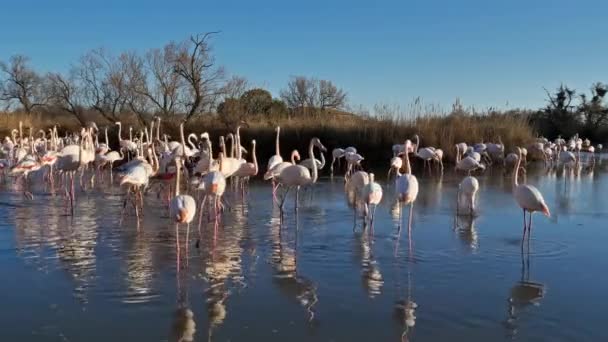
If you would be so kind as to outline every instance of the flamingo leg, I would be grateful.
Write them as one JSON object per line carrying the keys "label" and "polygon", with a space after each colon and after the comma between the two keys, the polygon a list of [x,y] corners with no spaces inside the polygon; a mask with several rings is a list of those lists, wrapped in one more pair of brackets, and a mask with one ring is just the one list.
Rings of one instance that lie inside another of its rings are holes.
{"label": "flamingo leg", "polygon": [[377,203],[375,206],[374,204],[371,215],[370,230],[370,232],[373,236],[374,230],[374,226],[375,212],[377,207]]}
{"label": "flamingo leg", "polygon": [[400,208],[399,209],[399,221],[398,232],[400,233],[402,226],[402,218],[403,204],[401,201],[399,204]]}
{"label": "flamingo leg", "polygon": [[529,213],[528,231],[528,240],[530,240],[531,233],[532,219],[532,212]]}
{"label": "flamingo leg", "polygon": [[411,231],[412,225],[413,207],[414,203],[413,201],[410,205],[409,217],[408,222],[408,236],[409,250],[412,251],[412,244]]}
{"label": "flamingo leg", "polygon": [[179,226],[176,222],[175,226],[176,242],[177,260],[177,268],[179,271],[180,267],[180,256],[179,258],[180,253],[179,234]]}
{"label": "flamingo leg", "polygon": [[526,228],[526,218],[525,213],[526,215],[526,211],[527,210],[523,209],[523,227],[522,244],[522,249],[523,247],[523,243],[525,238],[527,226]]}
{"label": "flamingo leg", "polygon": [[186,240],[186,255],[185,257],[186,261],[186,265],[188,265],[189,253],[189,240],[190,226],[190,222],[187,223]]}
{"label": "flamingo leg", "polygon": [[295,211],[299,210],[298,209],[299,196],[300,186],[297,186],[296,188],[295,205]]}
{"label": "flamingo leg", "polygon": [[74,203],[75,199],[74,182],[75,172],[71,172],[70,177],[70,188],[71,186],[70,193],[70,202],[71,214],[73,217],[74,213]]}

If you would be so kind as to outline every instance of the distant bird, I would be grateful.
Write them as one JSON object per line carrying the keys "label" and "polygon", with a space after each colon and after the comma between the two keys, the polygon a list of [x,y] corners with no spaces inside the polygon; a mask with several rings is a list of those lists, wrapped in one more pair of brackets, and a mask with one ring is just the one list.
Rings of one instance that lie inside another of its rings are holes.
{"label": "distant bird", "polygon": [[332,160],[330,166],[330,172],[333,177],[333,173],[334,169],[333,167],[335,162],[339,163],[338,164],[338,167],[340,167],[340,159],[344,157],[345,153],[345,150],[341,148],[334,148],[332,151]]}
{"label": "distant bird", "polygon": [[[519,184],[518,181],[519,167],[522,160],[522,152],[520,148],[517,148],[519,157],[513,172],[513,195],[518,205],[522,208],[524,216],[524,226],[522,238],[522,247],[526,233],[526,229],[528,232],[528,238],[529,240],[532,221],[532,214],[537,211],[541,212],[548,217],[550,216],[550,211],[544,200],[543,196],[537,188],[531,185],[523,184]],[[529,212],[529,222],[526,227],[526,211]]]}

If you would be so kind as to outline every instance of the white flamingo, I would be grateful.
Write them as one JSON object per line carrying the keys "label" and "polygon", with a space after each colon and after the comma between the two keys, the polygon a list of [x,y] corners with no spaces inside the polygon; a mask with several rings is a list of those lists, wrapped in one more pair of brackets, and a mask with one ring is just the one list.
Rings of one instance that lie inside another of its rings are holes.
{"label": "white flamingo", "polygon": [[[396,182],[396,186],[397,198],[400,204],[399,217],[399,232],[401,229],[401,218],[404,205],[410,205],[408,224],[408,234],[411,234],[411,230],[413,206],[419,191],[419,187],[417,179],[411,172],[411,167],[408,153],[404,153],[403,156],[406,169],[406,173],[401,175],[398,171],[398,176]],[[406,149],[411,147],[411,143],[406,140]]]}
{"label": "white flamingo", "polygon": [[459,211],[460,207],[468,207],[470,216],[474,216],[475,206],[475,201],[476,195],[479,189],[479,183],[476,178],[471,176],[467,176],[460,183],[458,188],[457,215],[460,215]]}
{"label": "white flamingo", "polygon": [[[379,184],[375,182],[374,175],[373,173],[369,173],[369,183],[363,187],[362,192],[361,192],[365,207],[365,217],[368,218],[369,216],[371,230],[373,233],[373,224],[375,216],[375,211],[383,196],[382,188]],[[373,208],[370,215],[369,210],[373,204]]]}
{"label": "white flamingo", "polygon": [[[299,192],[301,186],[312,184],[316,183],[318,176],[318,172],[316,163],[313,163],[312,172],[312,176],[309,169],[300,165],[291,165],[282,170],[281,174],[279,176],[279,183],[287,187],[286,192],[280,207],[282,208],[288,192],[291,187],[296,187],[295,209],[297,210],[298,206]],[[318,147],[323,152],[327,151],[318,138],[312,138],[309,145],[309,157],[314,160],[314,147]]]}
{"label": "white flamingo", "polygon": [[332,177],[333,175],[334,168],[333,167],[335,162],[339,163],[338,164],[338,169],[340,166],[340,159],[344,157],[345,153],[345,150],[341,148],[334,148],[332,151],[332,161],[330,165],[330,172]]}
{"label": "white flamingo", "polygon": [[[543,196],[537,188],[531,185],[523,184],[519,184],[518,181],[519,168],[522,158],[521,149],[517,148],[519,157],[513,172],[513,195],[518,205],[522,208],[524,217],[524,226],[522,238],[522,245],[523,247],[523,242],[526,235],[526,229],[528,232],[528,238],[529,240],[532,221],[532,214],[537,211],[541,212],[548,217],[550,216],[550,211],[544,200]],[[529,222],[526,226],[526,211],[529,212]]]}
{"label": "white flamingo", "polygon": [[196,203],[193,197],[189,195],[184,195],[180,194],[180,169],[183,162],[178,160],[176,163],[176,174],[175,178],[176,182],[175,187],[175,194],[170,203],[170,216],[175,224],[176,246],[179,254],[180,247],[179,238],[179,224],[187,224],[186,239],[186,247],[189,243],[189,237],[190,225],[196,212]]}
{"label": "white flamingo", "polygon": [[280,144],[279,140],[280,132],[280,126],[275,127],[276,134],[275,149],[275,153],[269,160],[267,164],[267,170],[270,170],[275,166],[283,162],[283,159],[280,153]]}

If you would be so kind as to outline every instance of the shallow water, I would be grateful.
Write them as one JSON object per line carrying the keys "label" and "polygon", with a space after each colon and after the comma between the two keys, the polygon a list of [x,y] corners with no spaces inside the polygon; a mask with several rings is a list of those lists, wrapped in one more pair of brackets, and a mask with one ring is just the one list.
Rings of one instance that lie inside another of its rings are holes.
{"label": "shallow water", "polygon": [[[511,195],[510,178],[497,169],[480,176],[479,215],[476,219],[455,218],[456,187],[462,176],[448,173],[442,177],[419,177],[421,191],[414,206],[411,241],[405,228],[399,235],[392,191],[382,182],[386,195],[376,214],[374,237],[361,233],[361,219],[353,233],[353,214],[346,202],[341,180],[320,179],[313,192],[301,195],[301,207],[296,216],[291,197],[287,199],[285,218],[281,226],[278,210],[273,209],[269,184],[251,183],[244,200],[235,192],[227,196],[232,208],[224,213],[217,235],[205,216],[200,246],[194,246],[199,233],[194,225],[186,252],[185,227],[181,229],[180,271],[177,267],[174,226],[170,224],[162,204],[152,192],[147,195],[143,222],[138,227],[132,214],[121,221],[122,197],[120,188],[107,186],[77,193],[76,216],[66,216],[62,198],[45,195],[38,187],[34,201],[25,201],[20,192],[5,188],[0,191],[0,263],[5,278],[0,284],[4,310],[0,310],[0,341],[173,341],[194,334],[194,341],[401,341],[442,341],[451,340],[482,341],[607,341],[608,337],[602,322],[608,306],[604,289],[608,288],[606,248],[608,237],[608,172],[599,164],[592,173],[586,172],[571,177],[535,170],[528,171],[527,182],[540,188],[553,214],[550,219],[534,214],[529,254],[521,254],[522,215]],[[416,302],[415,325],[406,329],[402,307],[404,302]],[[193,330],[185,309],[192,311]]]}

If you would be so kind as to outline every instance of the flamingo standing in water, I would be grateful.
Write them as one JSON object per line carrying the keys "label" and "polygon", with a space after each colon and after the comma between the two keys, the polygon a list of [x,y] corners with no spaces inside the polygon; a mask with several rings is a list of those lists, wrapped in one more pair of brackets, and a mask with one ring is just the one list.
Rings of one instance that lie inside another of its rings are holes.
{"label": "flamingo standing in water", "polygon": [[[287,190],[280,207],[282,208],[286,197],[290,187],[296,187],[295,209],[297,210],[298,206],[299,192],[301,186],[316,183],[318,176],[317,164],[312,162],[312,176],[309,169],[300,165],[291,165],[282,170],[281,174],[279,176],[279,181],[282,185],[287,186]],[[318,138],[312,138],[309,145],[309,155],[310,159],[314,160],[314,147],[318,147],[324,153],[326,149]]]}
{"label": "flamingo standing in water", "polygon": [[357,171],[351,175],[346,178],[345,189],[349,203],[352,202],[354,219],[353,224],[353,232],[356,228],[357,208],[361,197],[362,190],[368,185],[369,181],[369,174],[364,171]]}
{"label": "flamingo standing in water", "polygon": [[269,160],[267,166],[267,170],[270,170],[275,166],[283,162],[283,159],[280,154],[279,136],[280,134],[280,126],[277,126],[275,130],[276,132],[275,151],[275,155],[272,156]]}
{"label": "flamingo standing in water", "polygon": [[264,175],[264,180],[272,180],[272,190],[273,200],[276,201],[276,191],[280,183],[275,181],[280,175],[283,170],[284,169],[292,165],[296,165],[296,160],[300,161],[300,156],[298,150],[293,150],[291,154],[291,163],[283,161],[267,171]]}
{"label": "flamingo standing in water", "polygon": [[333,175],[334,168],[333,167],[335,162],[337,161],[338,165],[338,169],[340,166],[340,159],[344,157],[345,153],[345,150],[341,148],[334,148],[332,151],[332,161],[330,165],[330,173],[332,177]]}
{"label": "flamingo standing in water", "polygon": [[[417,179],[411,172],[411,168],[408,153],[404,153],[403,156],[406,169],[406,173],[401,175],[398,171],[398,176],[396,182],[396,188],[399,204],[400,202],[399,219],[399,232],[401,229],[401,218],[404,205],[410,205],[408,224],[408,234],[411,234],[411,230],[413,206],[419,191],[419,187]],[[406,141],[406,152],[411,146],[411,142]]]}
{"label": "flamingo standing in water", "polygon": [[[219,213],[222,206],[221,200],[226,188],[226,179],[221,169],[222,165],[221,161],[224,153],[220,152],[218,157],[219,161],[219,170],[209,172],[204,175],[197,189],[202,192],[204,197],[203,198],[199,210],[198,226],[199,234],[199,241],[202,236],[201,232],[202,216],[205,204],[208,197],[213,197],[214,203],[214,213],[215,221],[214,230],[216,234],[219,223]],[[212,158],[210,154],[208,158]]]}
{"label": "flamingo standing in water", "polygon": [[[513,173],[513,195],[518,205],[523,209],[524,225],[522,239],[522,249],[525,236],[526,236],[526,229],[528,232],[528,240],[530,237],[530,231],[532,223],[532,214],[537,211],[541,212],[548,217],[550,216],[550,211],[544,200],[543,196],[537,188],[531,185],[523,184],[518,184],[518,178],[519,168],[522,158],[522,152],[520,148],[516,148],[519,157],[516,163]],[[526,211],[529,212],[529,222],[526,226]]]}
{"label": "flamingo standing in water", "polygon": [[176,163],[176,173],[175,178],[176,182],[175,189],[175,195],[170,203],[170,216],[175,224],[176,246],[178,253],[180,249],[179,242],[179,224],[187,223],[186,240],[186,247],[189,242],[189,237],[190,225],[196,212],[196,203],[193,197],[189,195],[180,195],[180,169],[183,161],[177,160]]}
{"label": "flamingo standing in water", "polygon": [[456,204],[457,206],[457,215],[459,215],[459,208],[461,207],[461,203],[466,205],[469,209],[469,215],[472,216],[474,215],[475,205],[475,198],[477,193],[479,189],[479,183],[476,177],[468,176],[463,179],[459,185],[458,190],[458,200]]}
{"label": "flamingo standing in water", "polygon": [[[369,181],[367,185],[363,187],[362,192],[362,197],[364,201],[365,209],[365,217],[368,218],[369,216],[370,223],[370,231],[374,232],[373,231],[373,224],[375,216],[375,211],[382,198],[383,193],[380,185],[375,182],[374,175],[373,173],[369,173]],[[369,213],[369,209],[373,204],[373,208],[370,216]]]}

